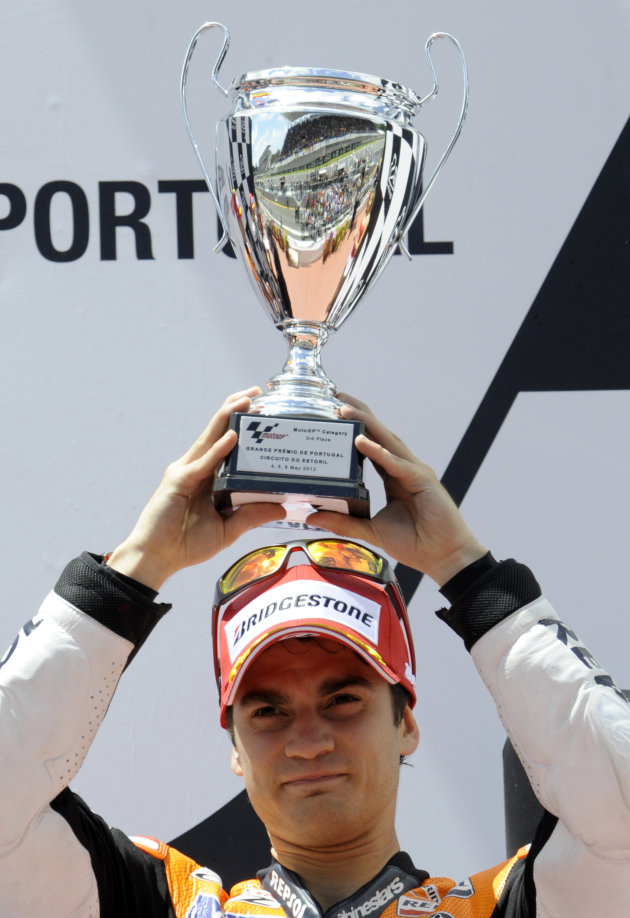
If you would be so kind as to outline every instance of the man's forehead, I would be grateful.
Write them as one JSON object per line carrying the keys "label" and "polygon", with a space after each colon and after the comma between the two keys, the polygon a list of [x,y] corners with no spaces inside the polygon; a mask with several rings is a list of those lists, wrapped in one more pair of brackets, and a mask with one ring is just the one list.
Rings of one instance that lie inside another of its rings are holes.
{"label": "man's forehead", "polygon": [[280,684],[290,679],[300,681],[308,679],[312,683],[355,679],[359,681],[371,682],[373,677],[378,683],[383,679],[356,651],[342,642],[327,637],[310,636],[306,637],[290,637],[276,642],[260,651],[244,672],[236,697],[237,701],[257,683]]}

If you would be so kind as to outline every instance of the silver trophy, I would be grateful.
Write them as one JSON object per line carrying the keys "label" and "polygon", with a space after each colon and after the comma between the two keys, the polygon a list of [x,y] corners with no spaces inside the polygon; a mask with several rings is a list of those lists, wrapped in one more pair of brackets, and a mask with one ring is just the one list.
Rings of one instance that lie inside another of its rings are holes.
{"label": "silver trophy", "polygon": [[[285,67],[247,73],[226,89],[217,78],[230,41],[226,27],[210,21],[199,28],[190,42],[182,71],[181,98],[185,124],[224,230],[218,251],[229,241],[244,264],[264,309],[287,339],[289,354],[282,372],[267,382],[267,392],[252,401],[252,414],[234,418],[240,440],[216,484],[215,503],[224,510],[251,500],[278,500],[297,524],[314,508],[323,507],[368,516],[370,507],[354,442],[359,425],[339,420],[336,387],[323,370],[319,356],[329,333],[342,325],[387,264],[397,246],[408,255],[404,239],[459,136],[468,105],[468,79],[462,48],[450,34],[434,33],[424,45],[433,80],[432,90],[422,98],[402,85],[365,74],[323,69]],[[422,179],[427,141],[411,124],[420,109],[436,96],[439,86],[430,51],[437,39],[449,39],[458,49],[463,73],[463,100],[457,128],[428,181]],[[213,69],[212,83],[230,102],[230,111],[216,126],[216,187],[207,169],[189,122],[186,87],[191,60],[201,34],[214,27],[223,30],[223,45]]]}

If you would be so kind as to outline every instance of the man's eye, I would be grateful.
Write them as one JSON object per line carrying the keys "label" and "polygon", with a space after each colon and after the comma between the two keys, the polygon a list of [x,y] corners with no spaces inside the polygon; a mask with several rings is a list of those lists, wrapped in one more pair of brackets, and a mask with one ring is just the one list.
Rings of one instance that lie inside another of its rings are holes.
{"label": "man's eye", "polygon": [[253,710],[252,715],[255,718],[265,718],[270,717],[279,713],[277,708],[271,705],[267,705]]}
{"label": "man's eye", "polygon": [[331,698],[331,706],[339,706],[346,705],[357,702],[360,700],[356,695],[348,693],[339,693]]}

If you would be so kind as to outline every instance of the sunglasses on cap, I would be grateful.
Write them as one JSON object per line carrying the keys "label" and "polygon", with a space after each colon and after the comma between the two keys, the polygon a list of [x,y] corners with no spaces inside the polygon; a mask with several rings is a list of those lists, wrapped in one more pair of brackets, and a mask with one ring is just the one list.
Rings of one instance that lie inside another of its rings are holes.
{"label": "sunglasses on cap", "polygon": [[277,573],[285,568],[293,552],[301,549],[308,557],[314,568],[338,570],[356,574],[373,579],[380,583],[396,583],[395,577],[392,567],[386,559],[364,545],[343,539],[314,539],[312,540],[297,540],[286,543],[259,548],[249,553],[238,560],[226,571],[217,583],[215,594],[215,604],[222,602],[242,589]]}

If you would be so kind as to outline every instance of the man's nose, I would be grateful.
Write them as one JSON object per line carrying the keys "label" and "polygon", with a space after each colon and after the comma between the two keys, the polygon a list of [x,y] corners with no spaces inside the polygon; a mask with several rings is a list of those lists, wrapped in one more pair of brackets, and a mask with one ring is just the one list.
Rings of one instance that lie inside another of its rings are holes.
{"label": "man's nose", "polygon": [[295,716],[287,737],[285,748],[286,755],[291,758],[297,758],[312,759],[334,750],[334,737],[329,723],[319,713],[312,711],[298,711]]}

